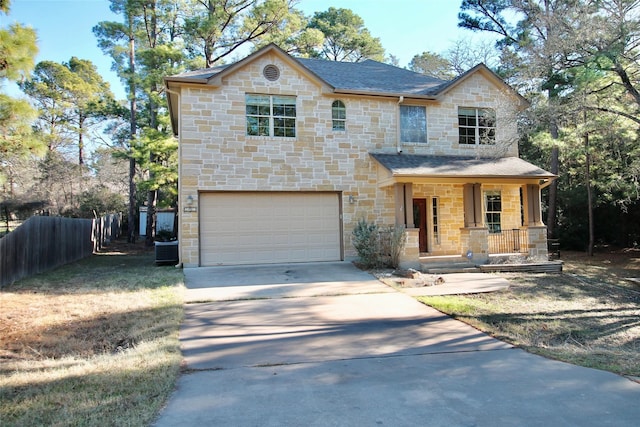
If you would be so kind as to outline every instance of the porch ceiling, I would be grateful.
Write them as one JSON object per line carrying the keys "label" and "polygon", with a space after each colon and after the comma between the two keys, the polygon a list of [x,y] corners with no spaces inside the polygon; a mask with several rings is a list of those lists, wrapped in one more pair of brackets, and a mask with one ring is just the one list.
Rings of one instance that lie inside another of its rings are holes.
{"label": "porch ceiling", "polygon": [[369,153],[388,173],[379,177],[379,185],[383,187],[399,183],[467,183],[472,182],[493,183],[532,183],[546,185],[554,180],[557,176],[517,157],[487,158],[397,154]]}

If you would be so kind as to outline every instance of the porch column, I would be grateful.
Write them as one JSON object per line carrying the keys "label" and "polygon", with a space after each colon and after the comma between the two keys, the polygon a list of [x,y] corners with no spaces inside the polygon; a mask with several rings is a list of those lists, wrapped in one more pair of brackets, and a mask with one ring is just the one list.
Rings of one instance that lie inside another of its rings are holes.
{"label": "porch column", "polygon": [[402,225],[404,226],[406,223],[405,219],[404,198],[404,184],[395,183],[394,186],[394,195],[395,217],[395,224],[399,226]]}
{"label": "porch column", "polygon": [[404,196],[405,196],[406,221],[406,228],[411,229],[415,228],[414,220],[413,205],[413,194],[412,183],[404,184],[405,188]]}
{"label": "porch column", "polygon": [[528,227],[528,234],[529,256],[539,261],[548,261],[549,257],[547,242],[547,227],[543,225],[544,226],[532,226]]}
{"label": "porch column", "polygon": [[395,215],[395,219],[396,225],[405,227],[406,240],[400,259],[400,267],[405,269],[410,268],[419,269],[419,229],[415,228],[413,212],[413,192],[411,183],[396,183],[394,187]]}
{"label": "porch column", "polygon": [[480,182],[471,184],[465,184],[463,188],[464,214],[464,222],[465,228],[461,229],[460,240],[462,256],[469,258],[470,261],[476,263],[483,263],[487,261],[489,253],[488,246],[488,230],[484,224],[483,209],[483,200]]}
{"label": "porch column", "polygon": [[474,184],[465,184],[463,188],[464,212],[464,219],[465,227],[484,227],[484,220],[482,214],[482,201],[481,184],[476,183]]}
{"label": "porch column", "polygon": [[541,195],[540,185],[534,184],[522,185],[523,199],[524,224],[527,228],[527,247],[529,257],[541,261],[548,261],[547,229],[542,220]]}
{"label": "porch column", "polygon": [[395,215],[395,221],[396,225],[401,225],[408,229],[412,229],[415,228],[413,210],[413,198],[412,183],[397,183],[394,187]]}
{"label": "porch column", "polygon": [[523,186],[524,196],[523,198],[526,202],[526,208],[524,209],[525,217],[525,224],[529,226],[543,226],[542,217],[541,198],[540,194],[541,192],[540,186],[536,184],[528,184]]}
{"label": "porch column", "polygon": [[419,269],[420,265],[419,256],[420,258],[419,249],[419,229],[415,228],[405,229],[406,236],[405,245],[403,249],[402,253],[400,257],[400,267],[404,269],[412,268],[415,269]]}
{"label": "porch column", "polygon": [[488,236],[488,229],[485,227],[467,227],[460,230],[462,257],[468,258],[470,262],[479,263],[485,263],[489,259]]}

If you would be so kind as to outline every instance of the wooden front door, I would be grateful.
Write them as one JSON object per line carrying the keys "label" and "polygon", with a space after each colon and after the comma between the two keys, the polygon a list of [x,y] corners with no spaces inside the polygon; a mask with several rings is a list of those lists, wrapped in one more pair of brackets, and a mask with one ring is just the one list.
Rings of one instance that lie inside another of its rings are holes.
{"label": "wooden front door", "polygon": [[413,199],[413,205],[414,221],[415,227],[419,228],[419,250],[421,253],[428,252],[427,220],[427,204],[426,199]]}

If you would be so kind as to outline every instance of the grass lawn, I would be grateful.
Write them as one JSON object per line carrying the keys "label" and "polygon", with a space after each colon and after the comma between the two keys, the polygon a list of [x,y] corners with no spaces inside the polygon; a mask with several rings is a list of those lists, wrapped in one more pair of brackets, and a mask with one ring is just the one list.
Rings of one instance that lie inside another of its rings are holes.
{"label": "grass lawn", "polygon": [[640,285],[625,278],[640,278],[640,251],[604,251],[591,258],[581,253],[563,252],[564,270],[563,274],[504,274],[513,285],[507,290],[493,293],[439,297],[421,297],[420,301],[507,342],[512,343],[530,352],[579,365],[601,369],[632,377],[640,377]]}
{"label": "grass lawn", "polygon": [[83,260],[19,282],[0,291],[0,423],[4,426],[67,426],[145,426],[151,423],[172,391],[179,372],[181,360],[178,338],[178,329],[183,316],[183,272],[171,266],[156,267],[152,250],[145,250],[141,243],[134,245],[114,245],[106,251]]}

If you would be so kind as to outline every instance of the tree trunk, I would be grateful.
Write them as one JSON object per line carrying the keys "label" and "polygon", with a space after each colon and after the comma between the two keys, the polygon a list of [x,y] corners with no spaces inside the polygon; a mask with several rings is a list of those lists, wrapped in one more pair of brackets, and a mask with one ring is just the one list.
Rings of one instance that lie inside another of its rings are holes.
{"label": "tree trunk", "polygon": [[591,184],[590,171],[590,167],[591,159],[589,141],[589,135],[587,131],[584,136],[586,155],[585,180],[586,187],[587,191],[588,213],[588,219],[589,237],[588,248],[587,252],[589,256],[593,256],[595,240],[594,229],[593,204],[593,197]]}
{"label": "tree trunk", "polygon": [[[549,187],[548,217],[547,218],[547,232],[548,238],[555,238],[556,233],[557,211],[558,180],[554,180]],[[553,145],[551,154],[550,163],[550,172],[555,175],[559,175],[559,148],[557,144]],[[550,127],[550,132],[553,139],[558,139],[558,129],[556,124],[552,123]]]}
{"label": "tree trunk", "polygon": [[78,147],[78,163],[81,167],[84,163],[84,150],[83,131],[83,127],[84,119],[80,116],[79,122],[79,126]]}
{"label": "tree trunk", "polygon": [[157,223],[156,219],[157,219],[156,207],[157,207],[157,190],[149,190],[147,194],[147,212],[146,233],[145,246],[152,246],[154,243],[154,239]]}
{"label": "tree trunk", "polygon": [[[146,235],[145,242],[146,246],[152,246],[154,243],[155,227],[154,227],[157,223],[156,218],[157,190],[150,189],[147,194],[147,212]],[[157,108],[152,97],[150,97],[149,104],[150,126],[151,128],[156,129],[157,125]],[[149,157],[150,166],[155,162],[155,156],[152,149],[150,150]],[[150,167],[149,174],[149,180],[153,182],[155,175],[152,167]],[[153,84],[151,93],[156,93],[157,89]]]}
{"label": "tree trunk", "polygon": [[[137,129],[136,116],[136,111],[137,107],[136,103],[135,70],[135,40],[133,32],[133,20],[131,15],[129,15],[129,55],[130,75],[129,79],[130,113],[130,143],[132,146],[135,142]],[[135,243],[136,237],[136,185],[135,181],[136,163],[132,153],[129,159],[129,188],[128,231],[128,243]]]}
{"label": "tree trunk", "polygon": [[136,195],[135,175],[136,161],[132,156],[129,160],[129,198],[128,221],[128,237],[127,241],[130,243],[135,243],[136,237],[136,211],[135,207]]}

